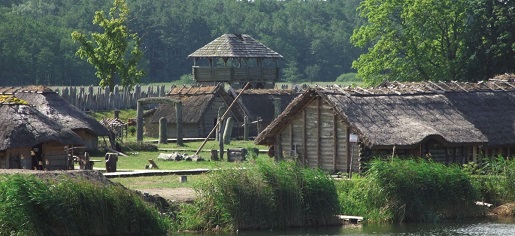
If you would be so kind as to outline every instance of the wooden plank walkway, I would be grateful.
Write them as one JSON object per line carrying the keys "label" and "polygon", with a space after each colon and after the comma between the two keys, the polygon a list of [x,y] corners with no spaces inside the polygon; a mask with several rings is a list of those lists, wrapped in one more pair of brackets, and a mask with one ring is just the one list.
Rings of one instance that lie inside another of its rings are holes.
{"label": "wooden plank walkway", "polygon": [[125,171],[111,172],[107,172],[103,173],[104,176],[108,178],[116,178],[129,177],[150,176],[172,175],[193,175],[205,173],[211,170],[209,169],[190,169],[188,170],[141,170]]}
{"label": "wooden plank walkway", "polygon": [[340,220],[348,222],[354,224],[356,224],[362,221],[363,221],[363,217],[357,216],[338,215],[337,216]]}

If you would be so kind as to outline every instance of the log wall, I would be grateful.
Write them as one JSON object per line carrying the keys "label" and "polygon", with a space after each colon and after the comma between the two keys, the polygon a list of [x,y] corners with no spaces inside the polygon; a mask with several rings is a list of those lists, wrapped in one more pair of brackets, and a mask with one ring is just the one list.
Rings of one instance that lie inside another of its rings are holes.
{"label": "log wall", "polygon": [[284,158],[293,158],[310,167],[318,167],[326,170],[347,172],[351,153],[353,154],[353,172],[359,172],[359,145],[353,145],[354,151],[350,153],[348,139],[348,127],[335,113],[329,105],[325,103],[318,97],[308,104],[301,113],[297,114],[292,120],[280,133],[280,144],[281,156]]}

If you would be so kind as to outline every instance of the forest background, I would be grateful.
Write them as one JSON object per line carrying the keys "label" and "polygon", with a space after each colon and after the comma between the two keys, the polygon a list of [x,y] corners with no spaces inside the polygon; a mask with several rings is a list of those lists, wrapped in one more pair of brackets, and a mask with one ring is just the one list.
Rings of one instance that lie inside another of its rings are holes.
{"label": "forest background", "polygon": [[[489,78],[497,74],[513,72],[515,67],[515,20],[514,1],[506,0],[381,0],[316,0],[292,1],[260,0],[248,1],[226,0],[155,0],[151,1],[127,0],[130,11],[128,26],[131,31],[138,33],[144,55],[140,65],[147,72],[140,82],[147,83],[170,82],[190,74],[193,61],[187,59],[187,55],[225,33],[239,33],[248,34],[285,57],[280,62],[282,80],[288,82],[334,81],[359,71],[362,78],[371,78],[409,80],[445,80],[476,81]],[[33,84],[56,85],[97,85],[98,81],[93,67],[75,55],[79,45],[73,42],[70,35],[73,31],[98,32],[100,28],[92,23],[95,11],[103,10],[107,12],[113,1],[97,0],[2,0],[0,4],[0,86],[17,86]],[[427,64],[433,72],[426,76],[420,76],[420,71]],[[425,60],[429,58],[441,58],[436,54],[439,48],[443,56],[441,61]],[[374,45],[380,45],[380,53],[374,52]],[[411,73],[401,73],[393,67],[398,67]],[[449,73],[440,73],[452,68]],[[385,40],[394,44],[384,44]]]}

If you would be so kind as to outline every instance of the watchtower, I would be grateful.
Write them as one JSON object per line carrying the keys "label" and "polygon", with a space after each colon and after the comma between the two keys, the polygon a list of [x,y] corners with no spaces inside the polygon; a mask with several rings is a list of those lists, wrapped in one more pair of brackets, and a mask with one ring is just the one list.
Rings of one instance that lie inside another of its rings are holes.
{"label": "watchtower", "polygon": [[224,34],[191,54],[187,58],[194,58],[193,73],[194,79],[200,84],[228,83],[235,88],[242,87],[249,81],[252,88],[273,88],[279,77],[278,59],[283,57],[280,54],[253,39],[251,36],[243,34]]}

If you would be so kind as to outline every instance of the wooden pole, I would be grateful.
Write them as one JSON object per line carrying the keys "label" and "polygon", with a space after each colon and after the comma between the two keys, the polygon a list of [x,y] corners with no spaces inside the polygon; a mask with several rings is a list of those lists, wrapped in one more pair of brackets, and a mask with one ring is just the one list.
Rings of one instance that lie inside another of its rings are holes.
{"label": "wooden pole", "polygon": [[228,114],[232,107],[236,102],[242,94],[248,87],[250,84],[250,82],[247,82],[247,83],[227,109],[224,114],[223,113],[222,119],[219,120],[205,139],[202,144],[196,152],[195,155],[198,155],[212,134],[220,124],[220,120],[222,120],[222,121],[224,120],[226,115]]}

